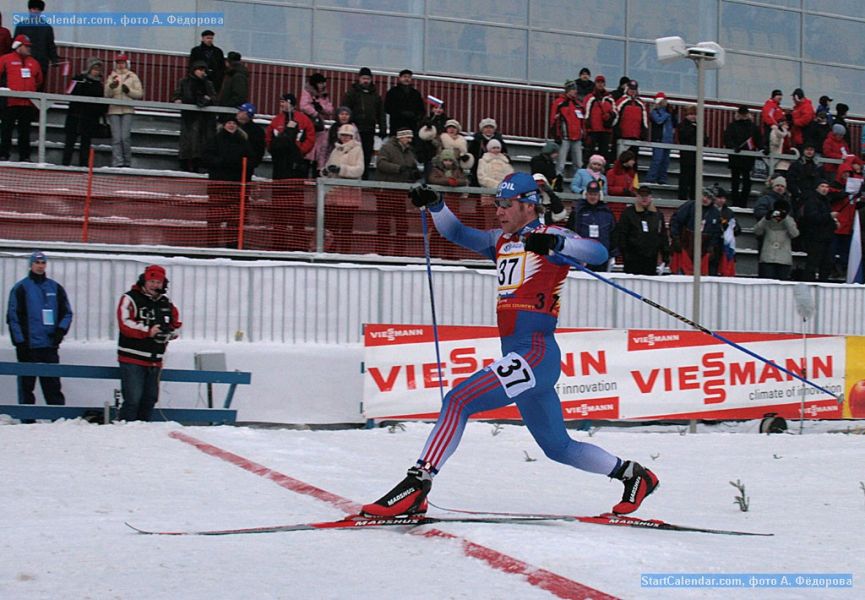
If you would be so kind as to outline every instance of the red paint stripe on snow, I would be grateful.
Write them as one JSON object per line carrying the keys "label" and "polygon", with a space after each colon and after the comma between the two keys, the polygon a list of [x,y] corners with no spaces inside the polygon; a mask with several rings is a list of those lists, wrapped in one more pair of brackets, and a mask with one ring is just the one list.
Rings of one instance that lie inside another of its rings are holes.
{"label": "red paint stripe on snow", "polygon": [[310,496],[337,507],[348,514],[356,514],[360,509],[362,505],[312,485],[285,475],[242,457],[192,437],[184,433],[174,431],[169,436],[193,446],[206,454],[219,458],[250,472],[270,480],[284,488],[297,493]]}
{"label": "red paint stripe on snow", "polygon": [[522,575],[532,585],[549,592],[559,598],[576,600],[589,599],[607,600],[618,598],[544,569],[538,568],[522,561],[468,540],[436,529],[423,531],[413,530],[412,534],[430,538],[437,537],[461,541],[464,554],[470,557],[482,560],[495,569],[509,573]]}
{"label": "red paint stripe on snow", "polygon": [[[523,576],[529,584],[549,592],[557,597],[570,600],[607,600],[617,598],[585,585],[527,563],[493,549],[481,545],[464,538],[436,529],[429,529],[422,531],[414,530],[413,533],[429,538],[441,538],[461,541],[463,553],[468,557],[480,559],[496,570]],[[240,456],[207,443],[181,432],[173,431],[168,436],[191,445],[206,454],[226,461],[254,474],[264,477],[293,492],[310,496],[339,508],[349,514],[355,514],[360,510],[361,505],[338,495],[278,472]]]}

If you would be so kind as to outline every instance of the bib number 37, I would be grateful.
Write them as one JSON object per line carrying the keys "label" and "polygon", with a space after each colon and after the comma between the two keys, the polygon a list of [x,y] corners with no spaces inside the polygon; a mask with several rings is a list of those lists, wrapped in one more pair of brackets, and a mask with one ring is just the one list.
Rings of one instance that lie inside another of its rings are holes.
{"label": "bib number 37", "polygon": [[498,379],[507,397],[514,398],[525,391],[533,388],[536,384],[534,374],[528,362],[521,356],[514,352],[512,352],[488,366]]}

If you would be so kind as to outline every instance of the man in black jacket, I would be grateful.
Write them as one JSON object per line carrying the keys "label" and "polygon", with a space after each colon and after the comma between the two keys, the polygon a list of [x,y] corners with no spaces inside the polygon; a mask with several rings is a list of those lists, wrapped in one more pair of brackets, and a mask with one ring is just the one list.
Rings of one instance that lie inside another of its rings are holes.
{"label": "man in black jacket", "polygon": [[815,144],[810,141],[805,141],[800,158],[789,167],[786,178],[788,191],[797,205],[804,196],[814,191],[821,180],[825,178],[824,168],[817,162]]}
{"label": "man in black jacket", "polygon": [[[80,136],[79,166],[88,166],[91,142],[98,129],[100,118],[106,113],[107,105],[82,102],[70,102],[65,121],[65,142],[62,161],[63,165],[67,166],[71,165],[76,140]],[[86,70],[82,73],[73,78],[73,86],[71,94],[75,96],[85,96],[99,98],[103,98],[103,62],[97,58],[88,59]]]}
{"label": "man in black jacket", "polygon": [[157,265],[150,265],[145,269],[131,289],[121,296],[116,313],[119,331],[118,356],[123,401],[118,416],[123,421],[150,420],[153,409],[159,398],[159,381],[165,352],[169,341],[177,338],[181,324],[178,310],[166,295],[168,284],[165,269]]}
{"label": "man in black jacket", "polygon": [[364,168],[363,179],[367,180],[369,176],[369,167],[374,149],[374,138],[377,130],[383,139],[386,135],[384,104],[372,80],[372,73],[369,68],[364,67],[359,70],[358,80],[345,92],[341,105],[350,108],[353,121],[357,127],[360,135],[364,159]]}
{"label": "man in black jacket", "polygon": [[205,155],[209,173],[207,216],[207,242],[209,246],[237,248],[238,220],[238,211],[241,185],[237,184],[244,179],[243,158],[250,159],[250,149],[246,133],[240,129],[236,115],[221,116],[221,127],[210,142]]}
{"label": "man in black jacket", "polygon": [[413,71],[404,68],[399,74],[397,84],[388,91],[385,98],[385,110],[389,116],[390,134],[395,136],[398,130],[408,128],[416,135],[418,130],[419,124],[425,113],[424,103],[421,94],[412,84]]}
{"label": "man in black jacket", "polygon": [[802,215],[799,225],[803,248],[807,254],[805,269],[803,276],[803,281],[828,281],[833,269],[834,257],[831,249],[834,233],[838,226],[837,213],[832,211],[829,196],[829,182],[824,180],[819,183],[814,191],[805,195],[801,211]]}
{"label": "man in black jacket", "polygon": [[635,203],[625,208],[613,232],[613,246],[618,247],[624,262],[624,272],[632,274],[656,275],[660,258],[663,263],[669,263],[669,238],[663,214],[655,207],[650,189],[644,185],[639,188]]}
{"label": "man in black jacket", "polygon": [[210,30],[204,30],[201,35],[201,43],[190,50],[189,61],[190,65],[198,61],[203,61],[206,66],[206,77],[213,85],[215,92],[219,93],[221,89],[225,72],[225,57],[222,49],[213,44],[215,33]]}
{"label": "man in black jacket", "polygon": [[[760,147],[760,135],[758,127],[753,121],[746,106],[740,106],[734,120],[726,128],[723,135],[725,147],[736,152],[756,150]],[[731,198],[733,206],[745,208],[748,204],[751,190],[751,183],[750,174],[754,166],[755,161],[754,157],[735,154],[728,157],[732,183]]]}
{"label": "man in black jacket", "polygon": [[31,43],[31,54],[41,66],[43,79],[37,91],[44,91],[49,74],[49,64],[57,65],[59,61],[54,36],[53,27],[41,16],[45,9],[45,2],[41,0],[28,0],[29,17],[17,25],[13,34],[13,39],[19,35],[26,35]]}

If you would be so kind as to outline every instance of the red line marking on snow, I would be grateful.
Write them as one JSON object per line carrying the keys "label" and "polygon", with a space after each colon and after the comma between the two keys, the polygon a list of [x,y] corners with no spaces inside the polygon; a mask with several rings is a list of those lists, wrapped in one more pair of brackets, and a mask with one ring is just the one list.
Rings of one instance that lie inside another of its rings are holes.
{"label": "red line marking on snow", "polygon": [[[523,576],[529,584],[549,592],[557,597],[570,600],[615,600],[616,597],[525,562],[500,552],[455,535],[436,529],[429,529],[423,531],[415,530],[411,533],[428,538],[441,538],[460,541],[465,556],[482,560],[494,569],[507,573]],[[355,514],[360,510],[361,505],[348,499],[281,473],[178,431],[173,431],[169,436],[192,446],[206,454],[221,459],[252,473],[263,477],[293,492],[310,496],[339,508],[349,514]]]}
{"label": "red line marking on snow", "polygon": [[270,480],[280,486],[297,493],[307,495],[337,507],[349,514],[356,514],[360,510],[362,505],[312,485],[283,474],[245,458],[202,441],[181,432],[170,432],[169,436],[193,446],[204,453],[226,461],[245,470]]}

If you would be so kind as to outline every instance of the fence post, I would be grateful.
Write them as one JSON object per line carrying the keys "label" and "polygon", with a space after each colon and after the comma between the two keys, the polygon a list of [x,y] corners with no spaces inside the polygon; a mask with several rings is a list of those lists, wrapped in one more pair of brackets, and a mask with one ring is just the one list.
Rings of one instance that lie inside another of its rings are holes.
{"label": "fence post", "polygon": [[84,209],[82,233],[82,242],[88,243],[89,227],[89,220],[92,197],[92,186],[94,174],[93,172],[94,166],[94,160],[95,152],[93,147],[91,146],[88,156],[88,161],[87,182]]}
{"label": "fence post", "polygon": [[316,180],[316,211],[315,230],[316,252],[320,253],[324,252],[325,227],[324,218],[324,210],[326,191],[326,187],[321,181],[321,177]]}
{"label": "fence post", "polygon": [[46,155],[46,146],[47,117],[48,103],[44,96],[38,97],[39,109],[38,141],[37,158],[39,163],[45,163]]}
{"label": "fence post", "polygon": [[242,168],[241,172],[242,176],[240,188],[239,220],[238,223],[238,242],[237,240],[238,249],[242,250],[244,245],[244,235],[245,213],[246,208],[247,172],[247,166],[248,158],[244,156],[242,159]]}

